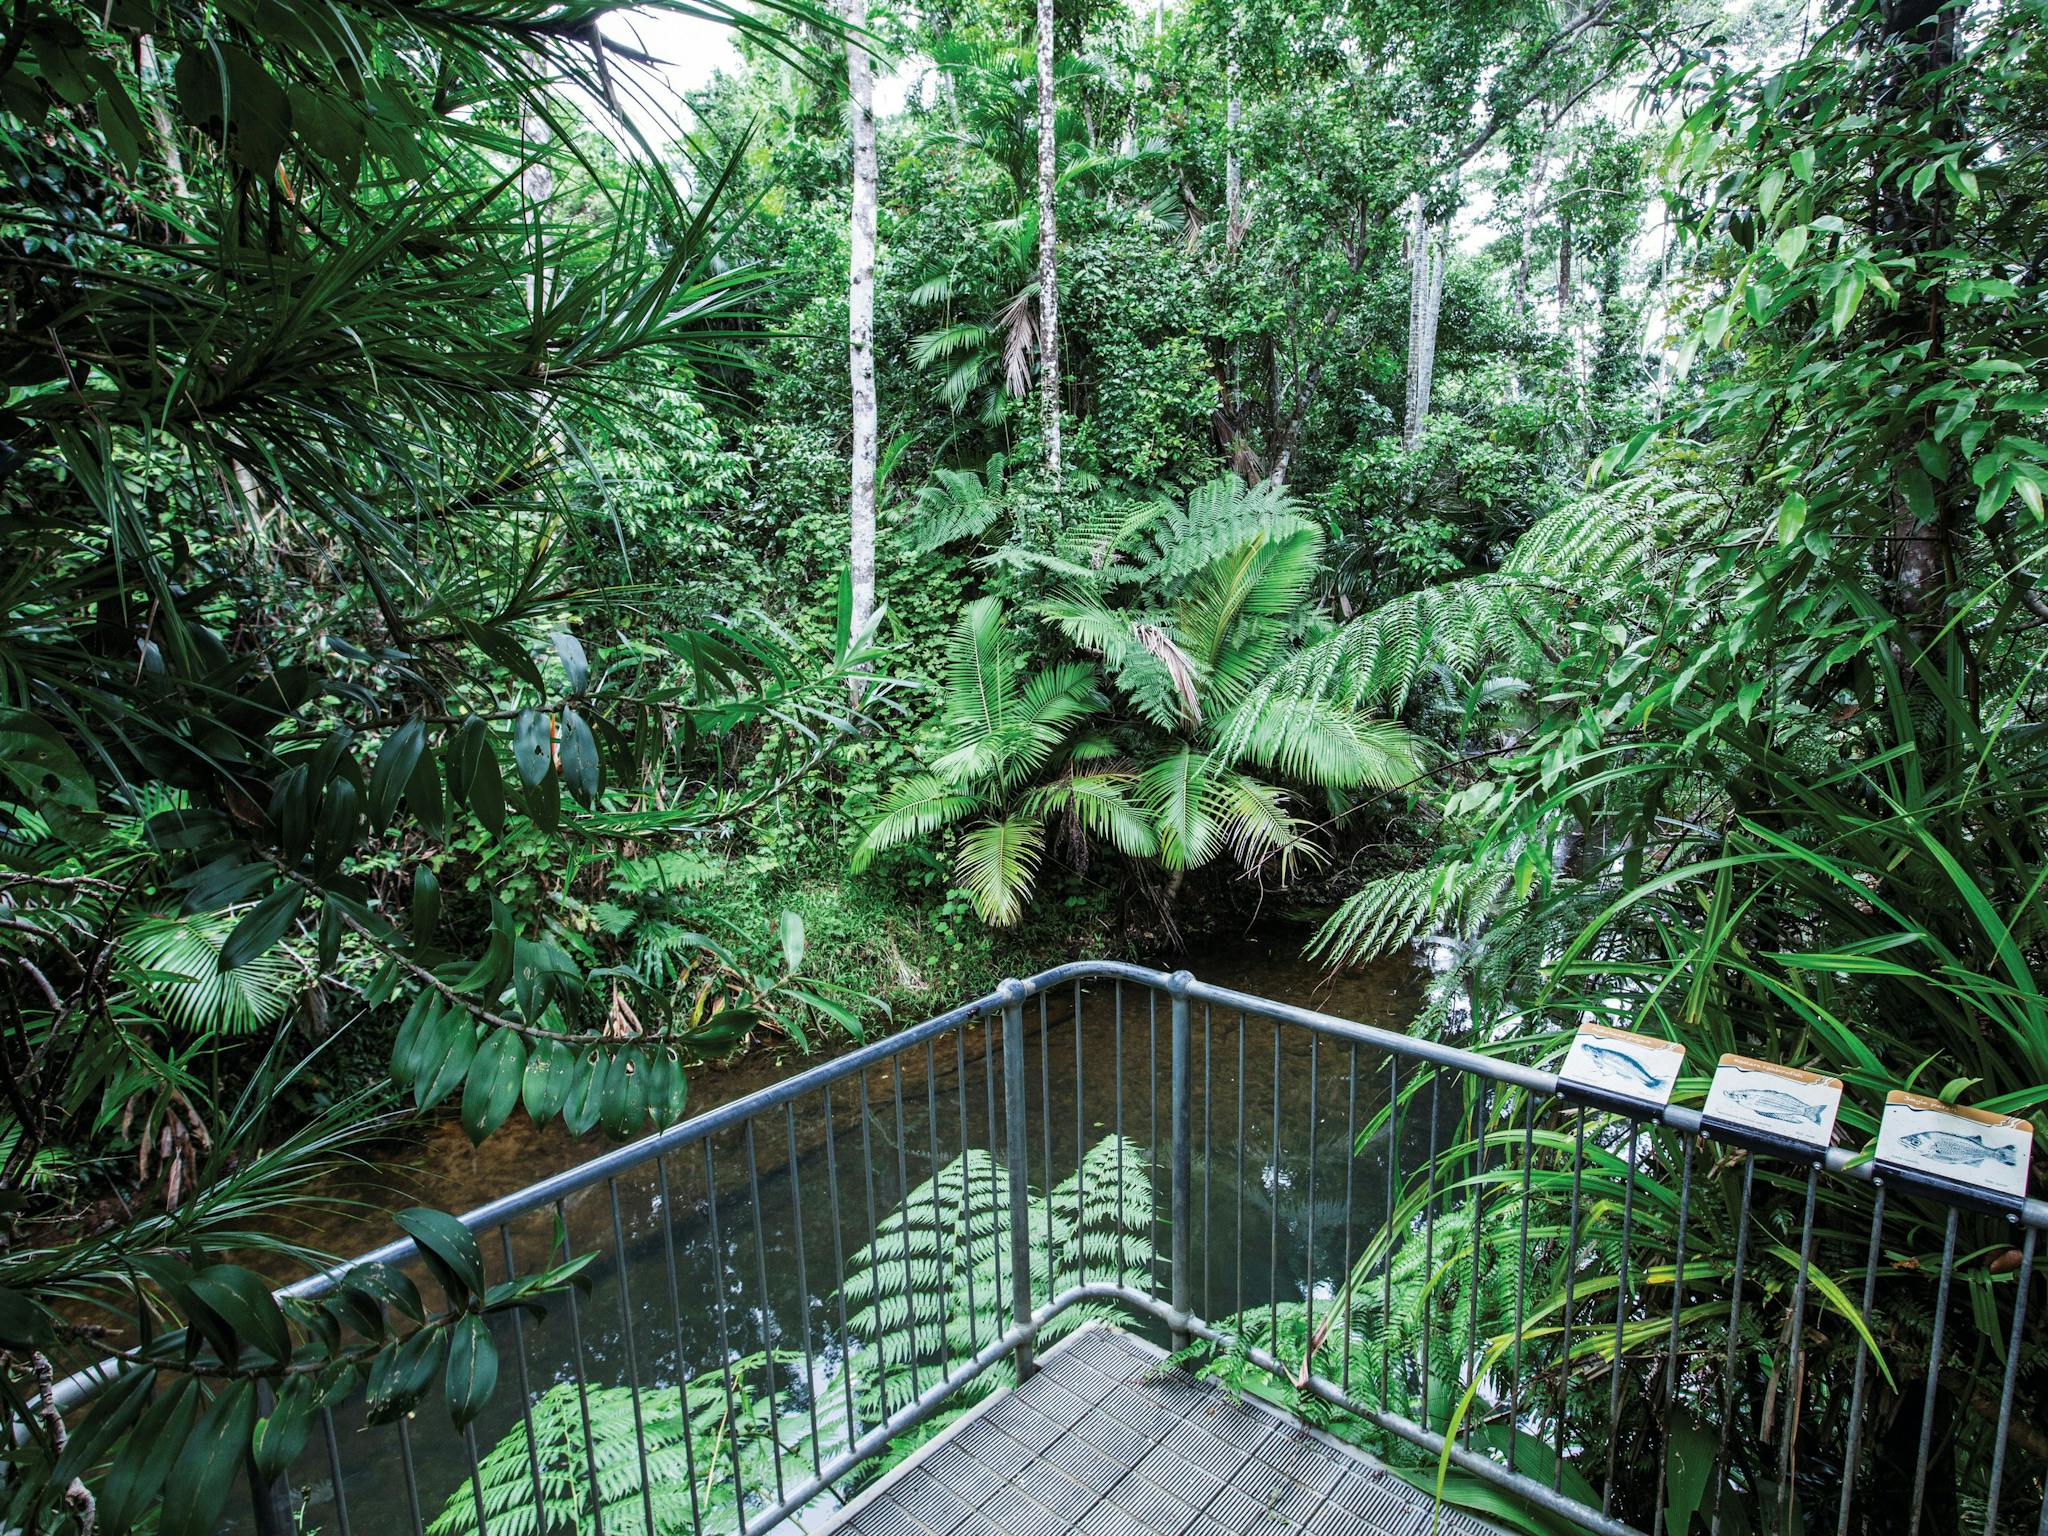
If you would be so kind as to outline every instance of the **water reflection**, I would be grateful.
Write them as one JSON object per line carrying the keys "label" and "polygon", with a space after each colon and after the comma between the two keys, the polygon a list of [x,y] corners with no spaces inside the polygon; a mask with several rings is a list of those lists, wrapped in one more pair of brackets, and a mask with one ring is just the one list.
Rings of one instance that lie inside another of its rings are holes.
{"label": "water reflection", "polygon": [[[978,1026],[922,1048],[722,1136],[523,1218],[484,1245],[498,1275],[573,1253],[598,1252],[588,1290],[540,1318],[507,1320],[496,1329],[506,1385],[473,1433],[484,1450],[518,1424],[522,1406],[555,1383],[638,1384],[651,1401],[673,1410],[681,1383],[734,1356],[779,1349],[804,1358],[781,1386],[836,1379],[847,1347],[837,1276],[903,1196],[968,1148],[1004,1149],[996,1029]],[[1402,1124],[1393,1161],[1384,1136],[1351,1157],[1346,1151],[1389,1099],[1387,1067],[1301,1031],[1198,1007],[1192,1021],[1194,1305],[1210,1319],[1276,1300],[1333,1299],[1343,1270],[1385,1213],[1392,1176],[1425,1157],[1430,1127]],[[1027,1004],[1026,1119],[1032,1187],[1045,1191],[1071,1173],[1084,1149],[1115,1134],[1150,1156],[1158,1253],[1168,1254],[1169,1009],[1163,996],[1097,984]],[[291,1480],[307,1497],[302,1526],[386,1535],[430,1523],[469,1471],[464,1447],[432,1394],[403,1433],[364,1426],[359,1401],[336,1410],[332,1448],[317,1434]],[[432,1131],[413,1170],[384,1180],[383,1206],[415,1200],[461,1210],[583,1160],[601,1148],[521,1121],[472,1153],[453,1126]],[[1206,957],[1202,979],[1397,1030],[1416,1012],[1427,969],[1400,959],[1331,981],[1300,962],[1291,943]],[[697,1083],[693,1111],[735,1098],[797,1068],[711,1074]],[[331,1231],[314,1235],[334,1249],[363,1246]],[[338,1499],[329,1454],[343,1468]]]}

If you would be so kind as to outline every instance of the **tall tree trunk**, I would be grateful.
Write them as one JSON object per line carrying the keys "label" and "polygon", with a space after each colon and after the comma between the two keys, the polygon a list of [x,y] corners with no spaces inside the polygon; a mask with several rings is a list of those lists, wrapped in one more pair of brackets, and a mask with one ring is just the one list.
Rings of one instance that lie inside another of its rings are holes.
{"label": "tall tree trunk", "polygon": [[1561,327],[1573,301],[1573,229],[1571,205],[1568,199],[1560,205],[1559,226],[1559,245],[1557,294]]}
{"label": "tall tree trunk", "polygon": [[1039,275],[1041,378],[1041,412],[1047,470],[1055,487],[1062,481],[1061,387],[1057,301],[1056,228],[1056,168],[1054,62],[1054,0],[1037,0],[1037,28],[1036,49],[1038,90]]}
{"label": "tall tree trunk", "polygon": [[1235,254],[1244,234],[1242,207],[1242,176],[1238,142],[1242,113],[1242,106],[1237,84],[1239,72],[1238,55],[1238,25],[1234,16],[1227,43],[1226,75],[1227,80],[1225,188],[1226,200],[1226,251]]}
{"label": "tall tree trunk", "polygon": [[[858,36],[848,37],[847,58],[851,109],[852,173],[848,300],[852,435],[849,512],[852,626],[857,633],[869,623],[875,608],[876,521],[878,424],[873,347],[874,269],[877,221],[877,165],[871,60]],[[866,0],[847,0],[847,20],[856,33],[867,26]]]}
{"label": "tall tree trunk", "polygon": [[1442,235],[1429,229],[1420,196],[1411,200],[1409,248],[1411,295],[1403,444],[1411,447],[1420,436],[1430,411],[1437,326],[1447,252]]}

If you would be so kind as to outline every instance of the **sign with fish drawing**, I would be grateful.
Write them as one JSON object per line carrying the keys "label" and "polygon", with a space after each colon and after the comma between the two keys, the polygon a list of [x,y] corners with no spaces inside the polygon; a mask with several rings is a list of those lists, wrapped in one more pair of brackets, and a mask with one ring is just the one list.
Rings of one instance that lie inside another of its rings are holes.
{"label": "sign with fish drawing", "polygon": [[1720,1059],[1703,1111],[1702,1130],[1719,1140],[1798,1157],[1820,1157],[1831,1140],[1844,1089],[1842,1080],[1729,1053]]}
{"label": "sign with fish drawing", "polygon": [[1626,1113],[1655,1115],[1669,1103],[1685,1060],[1684,1047],[1675,1042],[1590,1023],[1580,1026],[1559,1070],[1559,1088],[1565,1094]]}
{"label": "sign with fish drawing", "polygon": [[1889,1095],[1881,1121],[1875,1161],[1881,1175],[1934,1184],[1948,1194],[2010,1211],[2024,1204],[2033,1134],[2029,1122],[1895,1090]]}

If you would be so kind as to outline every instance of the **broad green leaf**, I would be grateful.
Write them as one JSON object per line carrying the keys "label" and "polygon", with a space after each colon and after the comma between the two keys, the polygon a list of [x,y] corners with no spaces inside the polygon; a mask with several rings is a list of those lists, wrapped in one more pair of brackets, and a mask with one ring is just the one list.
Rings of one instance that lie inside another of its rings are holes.
{"label": "broad green leaf", "polygon": [[522,1076],[521,1095],[527,1115],[539,1125],[560,1113],[567,1099],[573,1079],[574,1055],[563,1041],[541,1038],[533,1043]]}
{"label": "broad green leaf", "polygon": [[456,1322],[450,1331],[444,1380],[445,1399],[452,1420],[458,1429],[475,1421],[489,1401],[497,1383],[498,1357],[486,1320],[473,1314]]}
{"label": "broad green leaf", "polygon": [[286,1320],[266,1282],[249,1270],[233,1265],[215,1265],[193,1275],[189,1283],[194,1294],[220,1315],[241,1342],[252,1346],[274,1363],[282,1365],[291,1358],[292,1346]]}
{"label": "broad green leaf", "polygon": [[539,709],[527,708],[520,711],[513,724],[513,743],[515,766],[522,783],[531,791],[547,778],[553,763],[553,733],[549,717]]}
{"label": "broad green leaf", "polygon": [[256,1414],[256,1383],[242,1378],[222,1387],[188,1436],[165,1482],[159,1536],[213,1536],[243,1461],[250,1449]]}
{"label": "broad green leaf", "polygon": [[417,1242],[422,1253],[453,1300],[459,1302],[481,1296],[485,1287],[483,1261],[475,1236],[462,1223],[446,1213],[422,1207],[411,1207],[396,1214],[393,1221]]}
{"label": "broad green leaf", "polygon": [[229,971],[271,950],[290,928],[305,900],[305,889],[295,881],[286,881],[241,918],[223,943],[219,954],[218,967],[223,972]]}
{"label": "broad green leaf", "polygon": [[564,709],[561,718],[560,762],[563,782],[578,802],[588,809],[593,807],[603,787],[603,770],[595,738],[587,721],[574,709]]}
{"label": "broad green leaf", "polygon": [[477,1145],[503,1124],[520,1097],[526,1054],[520,1035],[509,1028],[497,1028],[488,1035],[472,1061],[465,1084],[460,1117],[466,1134]]}

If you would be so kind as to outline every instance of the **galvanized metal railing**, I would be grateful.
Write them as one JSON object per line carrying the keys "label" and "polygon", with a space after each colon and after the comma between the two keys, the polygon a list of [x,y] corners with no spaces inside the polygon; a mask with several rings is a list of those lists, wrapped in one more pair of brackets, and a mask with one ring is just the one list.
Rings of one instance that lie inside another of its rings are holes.
{"label": "galvanized metal railing", "polygon": [[[1686,1530],[2048,1531],[2040,1307],[2027,1308],[2048,1203],[1994,1216],[1885,1187],[1853,1148],[1788,1165],[1710,1139],[1693,1107],[1636,1118],[1562,1097],[1555,1073],[1138,966],[1082,962],[1019,982],[487,1205],[463,1218],[501,1265],[600,1246],[591,1289],[498,1340],[515,1366],[498,1415],[460,1436],[421,1418],[368,1430],[333,1412],[287,1484],[302,1521],[343,1535],[549,1529],[596,1486],[576,1524],[615,1536],[762,1531],[833,1508],[891,1446],[1010,1367],[1029,1374],[1035,1346],[1086,1310],[1108,1308],[1294,1400],[1314,1398],[1424,1485],[1467,1479],[1604,1536]],[[537,1433],[538,1383],[576,1401],[567,1452]],[[317,1297],[355,1265],[408,1261],[402,1241],[290,1288]],[[634,1442],[623,1453],[592,1425],[625,1402]],[[532,1494],[485,1485],[521,1463]],[[287,1489],[256,1497],[267,1527]]]}

